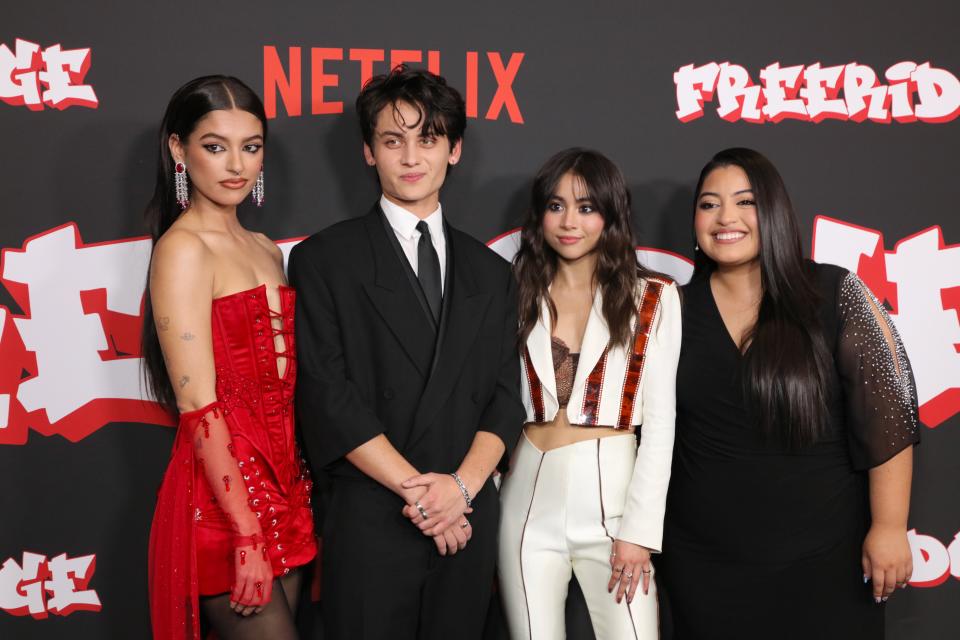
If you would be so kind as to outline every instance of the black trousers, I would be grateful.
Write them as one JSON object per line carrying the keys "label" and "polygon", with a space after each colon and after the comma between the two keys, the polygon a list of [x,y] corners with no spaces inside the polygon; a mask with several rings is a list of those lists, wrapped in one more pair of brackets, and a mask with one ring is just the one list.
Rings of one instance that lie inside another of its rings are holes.
{"label": "black trousers", "polygon": [[493,589],[499,514],[499,498],[493,483],[489,481],[473,502],[474,512],[468,516],[473,528],[472,538],[465,549],[451,556],[440,556],[432,539],[424,535],[401,513],[404,503],[398,496],[372,481],[343,479],[334,479],[323,531],[323,560],[321,582],[325,640],[436,640],[453,637],[459,640],[481,640]]}

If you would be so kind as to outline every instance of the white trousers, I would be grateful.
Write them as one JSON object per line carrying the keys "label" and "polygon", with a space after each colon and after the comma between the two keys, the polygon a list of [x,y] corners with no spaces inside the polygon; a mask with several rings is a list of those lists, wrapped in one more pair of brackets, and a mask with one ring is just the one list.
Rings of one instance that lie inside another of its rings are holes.
{"label": "white trousers", "polygon": [[653,640],[659,637],[658,607],[655,582],[652,578],[647,596],[639,586],[632,604],[625,598],[618,604],[606,587],[611,576],[610,556],[619,526],[636,456],[636,440],[632,435],[616,436],[579,442],[542,453],[523,435],[520,440],[509,475],[505,478],[501,494],[502,505],[499,545],[499,582],[512,640],[552,640],[565,638],[564,612],[570,576],[575,574],[585,598],[597,640]]}

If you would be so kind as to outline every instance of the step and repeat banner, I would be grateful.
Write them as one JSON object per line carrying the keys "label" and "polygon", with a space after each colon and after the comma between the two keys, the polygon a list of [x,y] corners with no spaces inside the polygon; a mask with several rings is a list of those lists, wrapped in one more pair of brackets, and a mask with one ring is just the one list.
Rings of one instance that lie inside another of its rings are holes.
{"label": "step and repeat banner", "polygon": [[[640,259],[685,281],[692,271],[692,191],[700,167],[720,148],[748,145],[766,154],[782,171],[800,217],[809,256],[856,271],[891,311],[915,369],[924,433],[917,455],[909,531],[915,567],[911,584],[888,603],[888,637],[897,640],[949,638],[960,634],[960,507],[956,495],[960,472],[960,165],[960,52],[955,41],[959,7],[939,2],[848,4],[581,2],[570,0],[471,3],[313,2],[260,3],[240,0],[196,3],[6,3],[0,23],[0,604],[0,638],[149,638],[145,552],[154,500],[174,435],[168,418],[144,397],[139,342],[145,275],[151,249],[140,215],[154,187],[158,125],[171,92],[192,77],[215,73],[236,75],[262,94],[270,120],[264,207],[242,206],[241,221],[288,248],[317,229],[367,211],[378,194],[375,178],[363,162],[353,102],[364,80],[399,63],[424,66],[447,77],[465,96],[469,118],[462,161],[441,195],[449,221],[511,258],[533,173],[552,152],[572,145],[597,148],[619,163],[631,185]],[[573,606],[570,638],[591,636]]]}

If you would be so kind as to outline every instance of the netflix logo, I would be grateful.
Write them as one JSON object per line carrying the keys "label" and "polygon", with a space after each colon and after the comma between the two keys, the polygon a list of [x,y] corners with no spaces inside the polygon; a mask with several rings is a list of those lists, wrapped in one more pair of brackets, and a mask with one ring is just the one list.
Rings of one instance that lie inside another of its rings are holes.
{"label": "netflix logo", "polygon": [[[524,124],[523,116],[513,88],[525,54],[521,52],[468,51],[461,55],[443,54],[438,50],[373,49],[369,48],[289,47],[284,51],[274,46],[263,46],[263,94],[267,117],[272,119],[284,113],[288,116],[341,114],[344,109],[344,100],[353,98],[358,90],[374,75],[383,73],[403,63],[424,67],[439,76],[452,68],[465,77],[465,86],[459,88],[465,99],[467,118],[505,119],[514,124]],[[496,89],[490,101],[481,103],[478,88],[481,78],[495,82]],[[360,78],[354,87],[345,86],[347,78]]]}

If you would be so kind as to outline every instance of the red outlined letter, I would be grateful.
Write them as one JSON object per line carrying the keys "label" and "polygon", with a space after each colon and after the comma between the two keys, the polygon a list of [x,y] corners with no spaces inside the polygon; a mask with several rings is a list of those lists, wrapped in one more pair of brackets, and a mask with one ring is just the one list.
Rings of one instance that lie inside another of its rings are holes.
{"label": "red outlined letter", "polygon": [[477,79],[478,71],[478,53],[474,51],[468,51],[466,54],[466,85],[465,89],[466,115],[470,118],[476,118],[478,113],[478,83]]}
{"label": "red outlined letter", "polygon": [[764,90],[765,104],[762,110],[769,121],[777,123],[786,118],[804,120],[810,120],[803,101],[796,98],[799,88],[803,66],[780,67],[779,63],[775,62],[760,71],[760,77]]}
{"label": "red outlined letter", "polygon": [[332,114],[338,114],[343,112],[343,103],[339,101],[328,102],[324,101],[324,91],[326,87],[337,87],[339,83],[339,76],[335,74],[324,74],[324,61],[329,60],[343,60],[343,48],[311,48],[311,113],[315,115]]}
{"label": "red outlined letter", "polygon": [[931,67],[928,61],[917,67],[910,75],[917,92],[920,101],[915,107],[915,116],[921,121],[929,123],[942,123],[955,119],[960,113],[960,81],[951,73],[945,70]]}
{"label": "red outlined letter", "polygon": [[725,62],[720,64],[720,71],[716,83],[716,90],[718,101],[717,113],[721,118],[730,122],[734,122],[740,119],[753,123],[762,123],[764,119],[760,109],[761,87],[754,85],[747,71],[741,65],[732,65]]}
{"label": "red outlined letter", "polygon": [[373,66],[375,62],[380,62],[384,61],[385,53],[383,49],[375,49],[353,48],[349,50],[349,61],[360,61],[360,84],[361,90],[373,75]]}
{"label": "red outlined letter", "polygon": [[891,102],[891,115],[898,123],[909,123],[917,120],[913,107],[913,95],[917,88],[912,79],[912,73],[918,66],[913,62],[905,61],[893,65],[886,70],[885,75],[889,85],[888,90]]}
{"label": "red outlined letter", "polygon": [[402,64],[409,63],[420,63],[422,60],[422,52],[418,50],[401,50],[391,50],[390,65],[391,70]]}
{"label": "red outlined letter", "polygon": [[703,117],[703,106],[705,101],[711,101],[717,82],[720,66],[716,63],[710,63],[699,67],[689,64],[681,67],[674,73],[673,77],[676,87],[677,107],[676,116],[680,121],[685,123]]}
{"label": "red outlined letter", "polygon": [[289,47],[288,56],[290,72],[288,76],[284,74],[283,67],[276,48],[272,46],[264,46],[264,101],[265,111],[268,119],[274,119],[277,114],[277,92],[279,91],[285,110],[290,117],[301,116],[302,94],[301,51],[300,47]]}
{"label": "red outlined letter", "polygon": [[512,86],[525,54],[520,52],[512,53],[508,63],[505,68],[499,52],[488,52],[487,56],[497,83],[498,87],[485,116],[487,120],[496,120],[500,112],[501,108],[505,107],[511,122],[523,125],[523,119],[512,88]]}
{"label": "red outlined letter", "polygon": [[802,77],[803,86],[798,93],[805,100],[807,112],[810,118],[815,124],[827,119],[848,120],[848,115],[845,100],[836,98],[843,80],[844,66],[836,66],[821,68],[819,61],[804,70]]}

